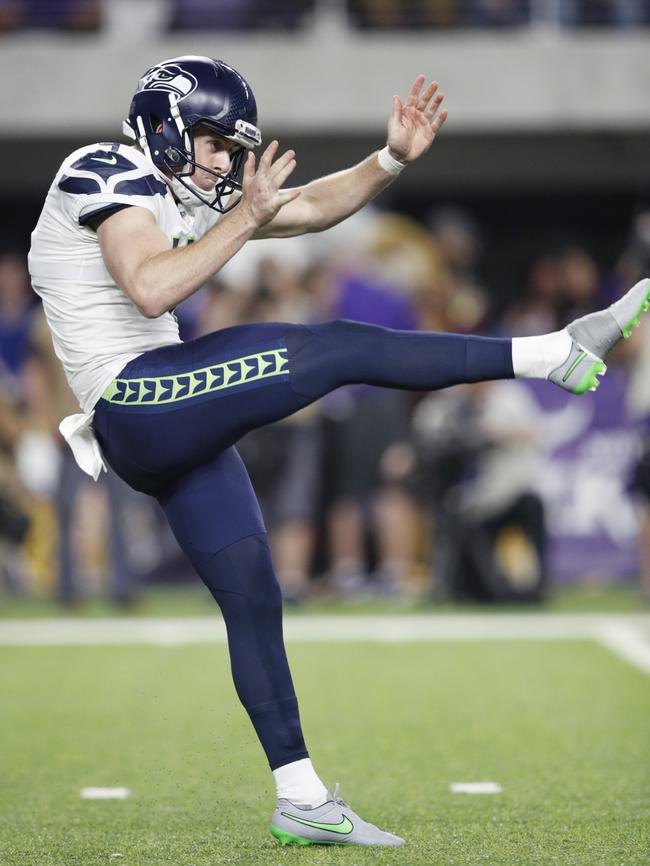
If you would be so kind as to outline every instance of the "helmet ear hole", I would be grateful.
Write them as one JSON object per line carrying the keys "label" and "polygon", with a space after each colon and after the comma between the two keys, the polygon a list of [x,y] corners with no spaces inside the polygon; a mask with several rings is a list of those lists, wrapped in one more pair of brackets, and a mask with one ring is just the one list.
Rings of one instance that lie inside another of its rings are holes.
{"label": "helmet ear hole", "polygon": [[151,130],[156,134],[160,134],[163,129],[163,122],[157,115],[151,114],[149,116],[149,121]]}

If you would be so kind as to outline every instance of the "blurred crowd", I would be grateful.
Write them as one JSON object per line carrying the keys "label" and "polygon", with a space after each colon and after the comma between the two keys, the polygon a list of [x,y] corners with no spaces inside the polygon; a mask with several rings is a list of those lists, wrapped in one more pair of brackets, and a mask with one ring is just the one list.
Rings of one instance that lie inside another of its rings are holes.
{"label": "blurred crowd", "polygon": [[[559,415],[548,415],[526,384],[516,380],[457,387],[428,395],[356,386],[343,388],[288,420],[248,434],[239,446],[259,495],[272,542],[275,564],[288,602],[298,603],[311,596],[430,598],[441,595],[474,600],[542,599],[553,574],[547,557],[549,513],[545,505],[542,455],[550,439],[561,437]],[[212,281],[176,310],[184,339],[240,323],[270,321],[311,322],[348,318],[394,328],[521,336],[556,330],[576,316],[601,307],[650,270],[650,210],[636,214],[624,253],[603,272],[587,247],[568,239],[540,246],[513,301],[485,280],[482,229],[465,211],[445,207],[421,222],[399,213],[368,210],[323,235],[250,242]],[[71,607],[100,592],[128,607],[150,582],[189,580],[188,568],[154,501],[130,491],[110,470],[96,485],[81,472],[57,430],[61,417],[79,411],[56,360],[39,301],[30,289],[24,250],[0,251],[0,591],[51,596]],[[650,448],[643,449],[643,431],[650,431],[650,330],[643,327],[607,361],[625,387],[625,425],[635,427],[634,454],[624,486],[636,490],[645,590],[650,593]]]}
{"label": "blurred crowd", "polygon": [[559,27],[634,27],[650,25],[650,0],[403,0],[399,2],[392,0],[0,0],[0,32],[43,29],[90,33],[99,32],[146,35],[171,31],[293,30],[310,26],[319,15],[336,15],[352,27],[367,30],[478,28],[509,28],[536,25],[549,25]]}

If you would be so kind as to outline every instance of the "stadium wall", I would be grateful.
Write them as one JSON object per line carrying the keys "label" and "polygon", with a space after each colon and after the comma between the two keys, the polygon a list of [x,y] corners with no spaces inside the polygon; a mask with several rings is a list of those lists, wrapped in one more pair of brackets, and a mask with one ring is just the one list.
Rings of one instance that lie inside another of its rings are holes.
{"label": "stadium wall", "polygon": [[125,98],[146,66],[161,58],[189,53],[223,57],[244,72],[256,92],[263,125],[292,132],[326,133],[336,131],[367,133],[383,128],[391,94],[408,87],[414,75],[420,71],[439,78],[452,108],[455,132],[518,131],[650,130],[650,41],[647,30],[596,34],[517,30],[497,35],[464,31],[442,35],[363,35],[342,27],[322,25],[301,35],[253,34],[194,35],[148,41],[143,44],[122,43],[104,36],[18,35],[4,42],[0,56],[2,81],[17,83],[0,89],[0,113],[12,122],[0,125],[0,136],[87,134],[112,128],[125,111]]}

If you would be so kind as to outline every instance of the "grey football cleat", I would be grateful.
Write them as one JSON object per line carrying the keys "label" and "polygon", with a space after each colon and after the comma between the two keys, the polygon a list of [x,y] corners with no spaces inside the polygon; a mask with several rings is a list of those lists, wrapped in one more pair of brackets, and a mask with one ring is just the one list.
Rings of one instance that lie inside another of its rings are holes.
{"label": "grey football cleat", "polygon": [[599,384],[598,376],[603,376],[608,368],[602,360],[585,349],[574,339],[568,356],[565,361],[548,375],[548,380],[571,393],[579,395],[589,391],[595,391]]}
{"label": "grey football cleat", "polygon": [[573,339],[585,349],[600,358],[604,358],[611,349],[623,338],[628,339],[633,330],[640,322],[640,315],[650,307],[650,280],[644,279],[633,286],[627,293],[605,310],[590,314],[576,320],[567,326],[567,330]]}
{"label": "grey football cleat", "polygon": [[332,845],[395,846],[405,845],[403,838],[381,830],[360,818],[338,795],[339,787],[337,783],[334,794],[329,793],[326,802],[314,808],[299,806],[285,799],[279,799],[271,820],[270,833],[284,845],[290,844],[305,845],[319,844]]}
{"label": "grey football cleat", "polygon": [[636,284],[621,298],[605,310],[587,315],[576,320],[567,326],[567,331],[572,339],[572,347],[567,359],[548,376],[549,380],[575,395],[595,390],[599,384],[598,377],[604,375],[607,368],[602,360],[620,340],[629,338],[633,330],[640,322],[640,315],[650,308],[650,280],[644,279]]}

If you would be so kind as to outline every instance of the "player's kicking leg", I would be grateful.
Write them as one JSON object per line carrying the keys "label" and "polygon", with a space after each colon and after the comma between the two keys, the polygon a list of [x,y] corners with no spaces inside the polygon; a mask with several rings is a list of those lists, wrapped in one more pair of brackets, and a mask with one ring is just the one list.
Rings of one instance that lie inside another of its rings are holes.
{"label": "player's kicking leg", "polygon": [[516,377],[543,377],[571,393],[580,394],[595,390],[599,384],[598,377],[604,375],[607,369],[603,359],[621,339],[627,339],[639,322],[641,313],[650,308],[650,279],[642,279],[607,309],[578,318],[561,331],[539,337],[515,338],[512,342],[513,369]]}

